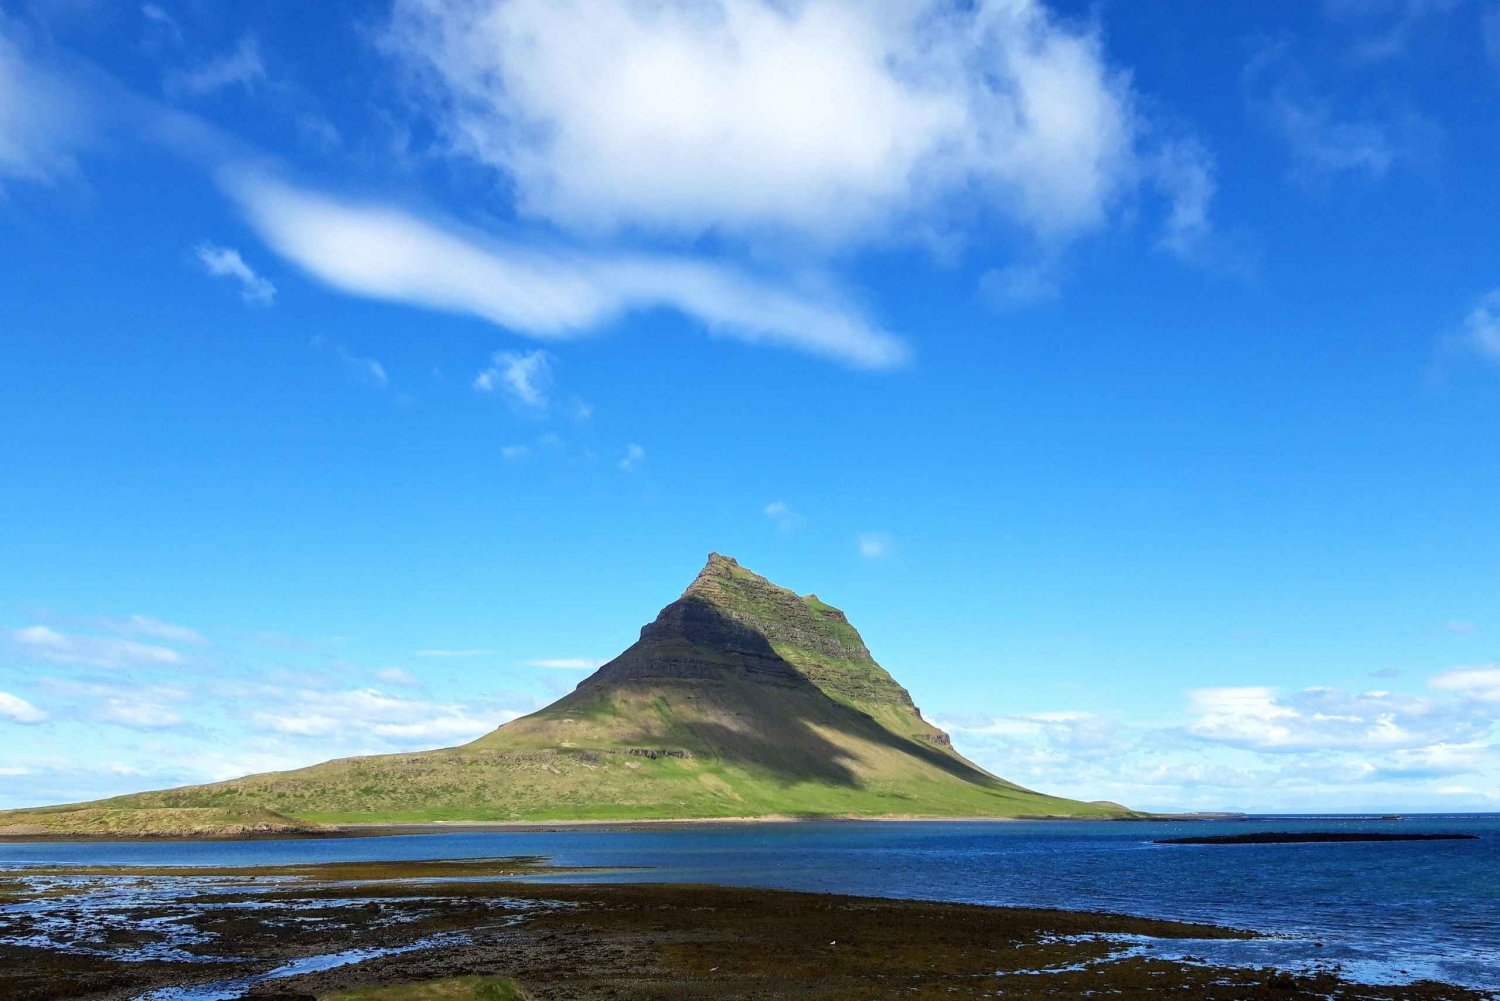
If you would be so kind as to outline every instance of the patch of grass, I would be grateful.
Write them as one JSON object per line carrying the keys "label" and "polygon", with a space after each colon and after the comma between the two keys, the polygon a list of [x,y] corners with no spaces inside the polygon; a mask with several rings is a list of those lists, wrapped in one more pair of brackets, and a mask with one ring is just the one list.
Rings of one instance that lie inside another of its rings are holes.
{"label": "patch of grass", "polygon": [[408,984],[350,989],[322,995],[318,1001],[529,1001],[529,997],[517,982],[508,977],[458,977]]}

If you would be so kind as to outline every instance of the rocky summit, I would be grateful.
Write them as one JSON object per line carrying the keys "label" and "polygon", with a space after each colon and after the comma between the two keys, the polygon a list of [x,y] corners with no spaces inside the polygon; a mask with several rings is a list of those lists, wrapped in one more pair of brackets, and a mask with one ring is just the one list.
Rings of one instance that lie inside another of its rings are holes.
{"label": "rocky summit", "polygon": [[944,732],[924,719],[905,688],[877,663],[844,613],[813,595],[799,595],[751,572],[729,557],[713,554],[687,589],[642,629],[639,640],[552,705],[461,746],[431,751],[341,759],[293,771],[262,774],[214,784],[132,795],[93,804],[0,814],[0,826],[64,824],[69,813],[84,809],[143,810],[135,830],[186,809],[255,810],[311,824],[763,817],[939,817],[1116,816],[1127,812],[1115,804],[1085,803],[1036,793],[991,774],[957,753]]}

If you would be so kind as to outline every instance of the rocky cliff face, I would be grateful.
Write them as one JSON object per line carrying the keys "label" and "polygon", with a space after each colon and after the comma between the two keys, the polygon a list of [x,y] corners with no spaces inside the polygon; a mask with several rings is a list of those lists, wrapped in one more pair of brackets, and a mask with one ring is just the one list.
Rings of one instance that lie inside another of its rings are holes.
{"label": "rocky cliff face", "polygon": [[579,687],[654,676],[694,677],[706,680],[725,670],[747,671],[773,684],[811,683],[828,695],[868,711],[895,709],[918,715],[909,693],[876,663],[859,634],[842,611],[811,595],[801,596],[741,567],[735,559],[712,552],[702,570],[679,599],[666,607],[641,633],[640,641]]}

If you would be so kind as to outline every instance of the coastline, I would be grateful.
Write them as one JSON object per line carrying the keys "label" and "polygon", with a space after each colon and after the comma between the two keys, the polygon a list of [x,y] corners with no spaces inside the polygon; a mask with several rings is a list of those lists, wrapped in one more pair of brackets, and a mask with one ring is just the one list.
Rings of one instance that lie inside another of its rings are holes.
{"label": "coastline", "polygon": [[405,822],[353,822],[297,830],[239,831],[224,833],[94,833],[0,828],[0,844],[43,843],[218,842],[358,838],[457,833],[501,833],[585,831],[621,831],[718,826],[749,826],[765,824],[950,823],[1016,824],[1066,822],[1088,823],[1199,822],[1247,819],[1241,814],[1139,814],[1113,817],[1048,816],[988,817],[979,816],[863,815],[770,815],[731,817],[551,820],[484,821],[472,820]]}
{"label": "coastline", "polygon": [[[214,890],[184,889],[176,902],[155,896],[125,918],[131,932],[105,948],[69,952],[39,947],[24,933],[57,926],[28,908],[11,920],[37,923],[0,947],[0,995],[19,1001],[61,997],[124,1001],[160,988],[187,987],[218,997],[324,999],[339,991],[476,976],[513,977],[533,999],[731,998],[974,997],[1001,995],[1020,1000],[1107,994],[1187,996],[1212,1000],[1333,998],[1372,1001],[1482,1001],[1484,993],[1432,982],[1384,986],[1352,983],[1332,967],[1291,972],[1201,961],[1204,951],[1263,939],[1241,929],[1098,912],[1005,907],[698,885],[566,883],[539,881],[439,879],[407,862],[371,865],[353,881],[344,869],[309,867],[294,882],[250,887],[234,873]],[[174,949],[134,956],[144,927],[189,932]],[[74,906],[85,912],[87,888],[59,895],[55,881],[35,891],[61,913]],[[516,860],[491,860],[499,870],[527,868]],[[139,885],[143,874],[121,870],[124,881]],[[228,984],[242,992],[213,994]]]}

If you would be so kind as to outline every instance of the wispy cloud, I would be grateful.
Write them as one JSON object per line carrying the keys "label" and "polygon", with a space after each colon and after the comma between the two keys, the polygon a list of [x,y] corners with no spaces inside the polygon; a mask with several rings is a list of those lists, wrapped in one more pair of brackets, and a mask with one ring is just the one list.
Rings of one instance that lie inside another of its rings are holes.
{"label": "wispy cloud", "polygon": [[1493,362],[1500,363],[1500,287],[1484,296],[1476,303],[1465,318],[1462,329],[1462,341],[1465,346]]}
{"label": "wispy cloud", "polygon": [[162,703],[138,698],[115,698],[107,701],[97,714],[97,718],[101,721],[134,729],[149,730],[174,728],[183,724],[185,719],[174,709]]}
{"label": "wispy cloud", "polygon": [[125,635],[144,637],[176,644],[203,645],[209,641],[198,631],[189,627],[140,614],[134,614],[122,619],[103,619],[99,623],[108,630]]}
{"label": "wispy cloud", "polygon": [[786,503],[778,500],[767,504],[763,510],[764,515],[772,521],[782,533],[787,533],[793,532],[805,522],[805,518],[794,510]]}
{"label": "wispy cloud", "polygon": [[670,307],[704,324],[709,332],[743,341],[793,347],[868,368],[899,364],[907,354],[902,342],[867,323],[852,307],[825,293],[802,293],[766,283],[736,269],[685,257],[569,251],[489,239],[428,222],[389,206],[349,203],[257,176],[231,172],[226,183],[254,227],[277,252],[323,282],[348,293],[477,316],[518,333],[551,340],[574,337],[602,328],[624,313],[659,307]]}
{"label": "wispy cloud", "polygon": [[13,180],[47,183],[76,171],[74,154],[89,141],[94,125],[89,100],[70,82],[46,68],[36,56],[36,45],[19,22],[0,10],[0,181]]}
{"label": "wispy cloud", "polygon": [[1213,156],[1202,143],[1191,139],[1179,139],[1164,144],[1149,164],[1169,193],[1168,210],[1157,246],[1180,260],[1200,264],[1223,264],[1224,248],[1216,236],[1210,213],[1217,186]]}
{"label": "wispy cloud", "polygon": [[1449,14],[1466,6],[1463,0],[1324,0],[1323,7],[1327,16],[1353,30],[1354,37],[1348,48],[1348,56],[1357,63],[1371,63],[1403,57],[1410,53],[1413,41],[1422,28],[1441,16]]}
{"label": "wispy cloud", "polygon": [[26,700],[4,691],[0,691],[0,719],[22,724],[32,724],[44,722],[48,715]]}
{"label": "wispy cloud", "polygon": [[257,305],[270,305],[275,300],[276,290],[274,285],[251,268],[237,250],[204,242],[195,248],[195,255],[209,275],[234,280],[239,286],[241,298],[247,303]]}
{"label": "wispy cloud", "polygon": [[619,469],[628,472],[633,471],[645,459],[645,449],[637,443],[629,443],[626,448],[624,454],[617,464]]}
{"label": "wispy cloud", "polygon": [[893,539],[889,533],[881,531],[861,532],[856,537],[857,549],[861,556],[873,559],[887,557],[893,550]]}
{"label": "wispy cloud", "polygon": [[413,656],[424,658],[467,658],[489,656],[496,654],[496,650],[485,648],[432,648],[414,651]]}
{"label": "wispy cloud", "polygon": [[258,42],[253,36],[246,36],[239,41],[233,49],[195,68],[170,75],[167,80],[168,90],[195,96],[205,96],[227,88],[238,87],[248,91],[265,79],[266,73]]}
{"label": "wispy cloud", "polygon": [[183,35],[180,24],[167,10],[157,3],[148,2],[141,5],[141,12],[142,18],[147,24],[159,37],[178,45],[183,42]]}
{"label": "wispy cloud", "polygon": [[490,365],[478,373],[473,381],[474,390],[487,393],[501,391],[520,406],[536,410],[546,409],[550,401],[549,392],[554,380],[549,354],[541,349],[528,352],[499,351],[492,356]]}
{"label": "wispy cloud", "polygon": [[1354,175],[1377,181],[1384,177],[1399,163],[1421,163],[1435,158],[1441,145],[1442,133],[1436,124],[1407,107],[1369,105],[1355,109],[1345,107],[1330,94],[1319,91],[1287,41],[1265,45],[1250,60],[1243,75],[1246,97],[1252,111],[1284,141],[1292,161],[1292,176],[1309,181]]}
{"label": "wispy cloud", "polygon": [[12,644],[24,655],[57,664],[105,668],[144,666],[168,666],[181,664],[184,659],[181,653],[169,647],[113,637],[103,637],[66,634],[44,625],[35,625],[10,631],[9,637]]}
{"label": "wispy cloud", "polygon": [[383,389],[389,386],[389,377],[383,365],[376,359],[353,354],[342,344],[319,335],[313,338],[312,344],[315,349],[331,351],[349,374],[357,380],[371,386]]}
{"label": "wispy cloud", "polygon": [[551,669],[568,670],[593,670],[602,665],[604,661],[592,658],[540,658],[526,661],[527,666]]}
{"label": "wispy cloud", "polygon": [[418,747],[437,741],[471,740],[520,715],[514,711],[496,710],[483,716],[467,705],[396,697],[372,688],[336,691],[305,689],[286,693],[252,714],[254,722],[266,730],[295,736],[325,738],[365,733],[400,744],[415,743]]}

